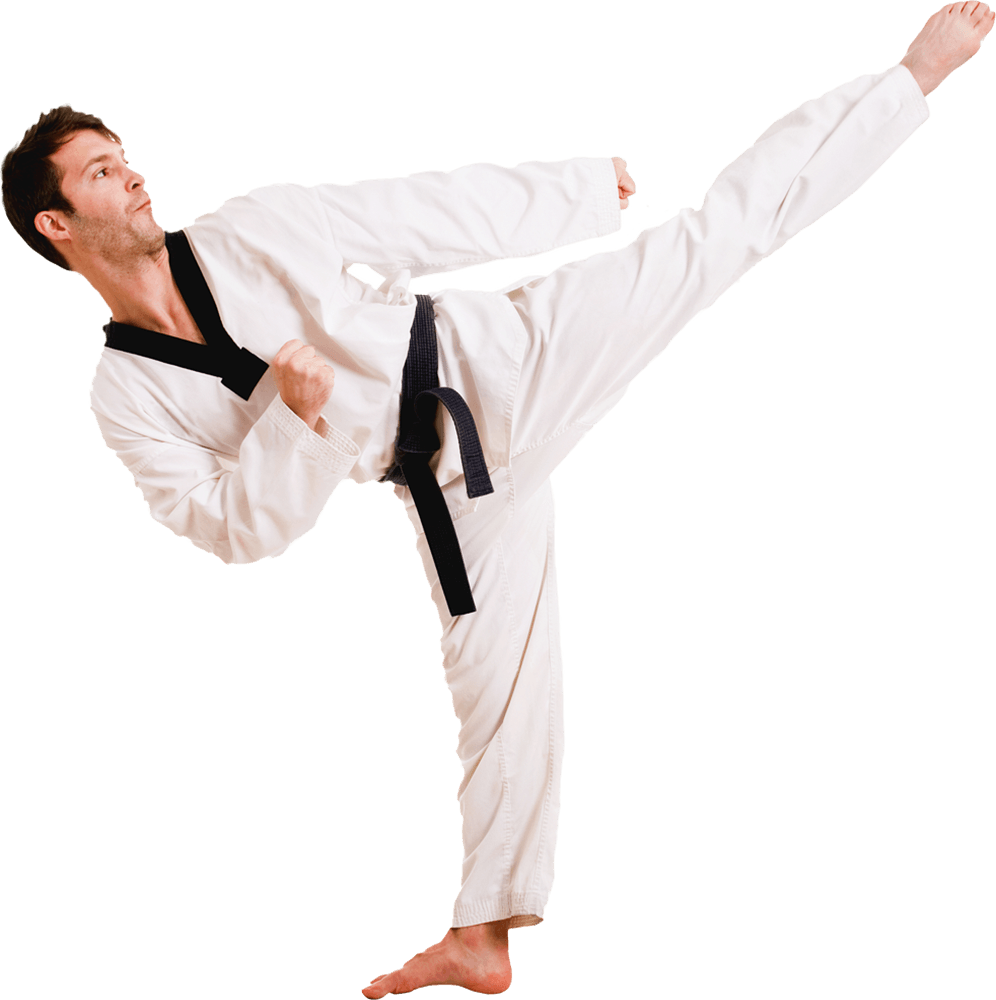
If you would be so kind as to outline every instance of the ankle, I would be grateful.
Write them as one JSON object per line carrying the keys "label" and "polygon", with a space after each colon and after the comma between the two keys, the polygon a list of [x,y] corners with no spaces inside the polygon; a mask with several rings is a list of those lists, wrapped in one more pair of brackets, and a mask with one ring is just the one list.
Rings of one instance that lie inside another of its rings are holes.
{"label": "ankle", "polygon": [[506,920],[497,921],[455,928],[451,928],[451,932],[458,941],[469,948],[476,950],[482,948],[508,948],[508,933],[510,921]]}
{"label": "ankle", "polygon": [[905,66],[910,72],[925,97],[932,92],[939,84],[937,71],[925,65],[923,60],[907,54],[901,61],[901,65]]}

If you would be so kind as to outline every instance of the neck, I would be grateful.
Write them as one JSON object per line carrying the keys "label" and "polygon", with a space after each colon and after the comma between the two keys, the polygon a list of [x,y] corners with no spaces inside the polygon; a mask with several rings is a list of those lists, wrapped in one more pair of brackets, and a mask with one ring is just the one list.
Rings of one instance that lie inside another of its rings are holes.
{"label": "neck", "polygon": [[85,266],[77,268],[101,296],[109,308],[114,321],[200,343],[204,340],[177,287],[170,268],[168,252],[165,245],[157,254],[123,266],[104,260],[88,261]]}

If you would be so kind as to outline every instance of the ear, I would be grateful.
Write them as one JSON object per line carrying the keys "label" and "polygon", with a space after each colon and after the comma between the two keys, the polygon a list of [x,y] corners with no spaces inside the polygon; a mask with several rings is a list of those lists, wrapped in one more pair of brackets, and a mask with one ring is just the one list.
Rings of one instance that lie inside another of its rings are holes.
{"label": "ear", "polygon": [[34,219],[35,228],[45,237],[55,242],[63,241],[71,239],[71,234],[65,223],[65,215],[59,210],[47,210],[38,213]]}

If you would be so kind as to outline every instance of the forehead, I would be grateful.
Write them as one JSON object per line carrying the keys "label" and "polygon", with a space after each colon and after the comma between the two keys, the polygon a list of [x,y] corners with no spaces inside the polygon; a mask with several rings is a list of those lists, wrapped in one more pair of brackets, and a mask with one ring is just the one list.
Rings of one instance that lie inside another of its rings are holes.
{"label": "forehead", "polygon": [[88,163],[99,156],[108,156],[119,158],[121,154],[121,148],[117,143],[90,129],[76,132],[72,138],[49,157],[61,172],[63,179],[71,181],[77,179]]}

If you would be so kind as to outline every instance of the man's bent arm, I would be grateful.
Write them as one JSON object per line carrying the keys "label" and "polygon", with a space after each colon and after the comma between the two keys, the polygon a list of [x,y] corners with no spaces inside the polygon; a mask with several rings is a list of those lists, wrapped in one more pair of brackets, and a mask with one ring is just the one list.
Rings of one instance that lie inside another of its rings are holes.
{"label": "man's bent arm", "polygon": [[243,440],[236,470],[227,472],[216,453],[179,440],[154,440],[127,429],[95,410],[104,438],[129,468],[148,502],[153,518],[227,562],[249,562],[281,553],[289,543],[312,528],[332,491],[348,474],[360,453],[355,444],[319,417],[314,432],[277,395]]}

